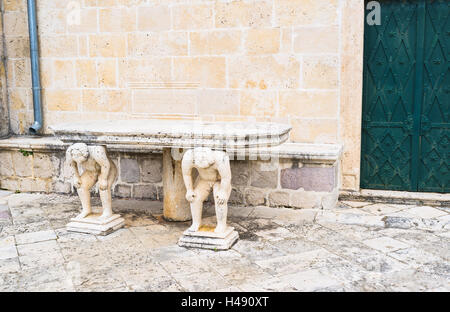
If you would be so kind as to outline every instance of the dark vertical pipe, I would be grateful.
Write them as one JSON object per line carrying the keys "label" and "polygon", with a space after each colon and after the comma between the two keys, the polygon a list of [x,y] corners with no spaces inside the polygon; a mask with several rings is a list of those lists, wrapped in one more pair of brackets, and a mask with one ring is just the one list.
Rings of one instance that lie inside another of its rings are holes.
{"label": "dark vertical pipe", "polygon": [[34,123],[29,129],[30,134],[37,134],[42,127],[42,117],[41,94],[40,74],[39,63],[38,38],[37,31],[36,6],[35,0],[27,0],[28,18],[28,22],[30,42],[30,52],[31,64],[32,84],[33,102],[34,116]]}

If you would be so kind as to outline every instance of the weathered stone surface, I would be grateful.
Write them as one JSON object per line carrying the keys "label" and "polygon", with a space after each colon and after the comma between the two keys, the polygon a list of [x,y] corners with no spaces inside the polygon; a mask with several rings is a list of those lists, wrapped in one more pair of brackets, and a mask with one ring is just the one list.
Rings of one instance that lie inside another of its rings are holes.
{"label": "weathered stone surface", "polygon": [[120,178],[122,182],[127,182],[132,183],[139,182],[140,176],[140,171],[138,163],[136,159],[128,158],[121,158],[120,161]]}
{"label": "weathered stone surface", "polygon": [[253,162],[251,168],[251,186],[262,188],[276,188],[278,184],[278,168],[266,168],[265,163],[259,162]]}
{"label": "weathered stone surface", "polygon": [[290,201],[289,200],[290,194],[286,192],[280,191],[274,191],[269,194],[269,205],[273,207],[284,206],[288,206],[290,205]]}
{"label": "weathered stone surface", "polygon": [[41,178],[50,178],[56,175],[59,169],[59,164],[60,160],[56,157],[49,154],[39,153],[33,153],[33,169],[34,177]]}
{"label": "weathered stone surface", "polygon": [[256,189],[250,188],[246,190],[245,195],[245,200],[247,204],[252,206],[263,205],[264,205],[266,201],[265,197],[266,197],[265,191]]}
{"label": "weathered stone surface", "polygon": [[230,162],[232,176],[232,180],[231,182],[233,186],[247,186],[249,182],[250,173],[250,169],[248,161],[239,160],[235,160]]}
{"label": "weathered stone surface", "polygon": [[26,244],[34,243],[38,242],[51,240],[55,240],[58,238],[53,230],[48,230],[46,231],[42,231],[30,233],[26,233],[15,235],[16,245]]}
{"label": "weathered stone surface", "polygon": [[123,184],[117,184],[115,187],[114,192],[114,196],[124,198],[131,198],[131,194],[132,186]]}
{"label": "weathered stone surface", "polygon": [[230,195],[229,199],[229,203],[234,204],[242,204],[244,201],[244,195],[240,190],[233,188]]}
{"label": "weathered stone surface", "polygon": [[14,169],[17,176],[24,177],[31,177],[32,175],[32,156],[30,155],[25,157],[22,153],[16,152],[13,157],[12,160],[13,158]]}
{"label": "weathered stone surface", "polygon": [[14,174],[13,164],[12,162],[11,153],[9,152],[3,151],[1,152],[0,153],[0,176],[6,176],[4,177],[13,176]]}
{"label": "weathered stone surface", "polygon": [[335,168],[331,167],[327,167],[323,168],[319,167],[303,167],[301,168],[290,168],[281,170],[281,176],[280,181],[282,189],[283,188],[296,190],[303,187],[305,191],[312,191],[331,192],[336,186]]}
{"label": "weathered stone surface", "polygon": [[312,192],[298,191],[291,194],[291,199],[290,204],[292,207],[303,208],[321,208],[322,202],[322,198],[323,194],[316,192]]}
{"label": "weathered stone surface", "polygon": [[162,181],[162,158],[160,157],[149,157],[140,160],[141,176],[142,183],[143,182],[157,183]]}
{"label": "weathered stone surface", "polygon": [[148,199],[157,200],[157,188],[153,185],[134,185],[133,188],[133,197],[135,198],[144,199]]}

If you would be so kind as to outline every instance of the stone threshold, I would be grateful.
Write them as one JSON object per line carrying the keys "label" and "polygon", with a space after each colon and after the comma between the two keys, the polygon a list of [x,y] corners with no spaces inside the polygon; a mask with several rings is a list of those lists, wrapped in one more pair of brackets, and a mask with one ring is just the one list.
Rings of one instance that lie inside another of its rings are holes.
{"label": "stone threshold", "polygon": [[433,232],[448,231],[450,224],[448,220],[442,219],[428,219],[417,217],[405,217],[385,215],[375,216],[377,215],[371,215],[321,210],[317,214],[314,220],[320,224],[333,223],[362,226],[370,228],[386,228],[409,229],[423,230]]}
{"label": "stone threshold", "polygon": [[[262,158],[277,157],[283,159],[288,159],[305,160],[310,163],[333,164],[340,159],[342,152],[342,145],[336,144],[291,143],[287,142],[275,147],[271,147],[255,149],[252,148],[244,150],[246,156]],[[65,143],[54,136],[12,136],[8,138],[0,139],[0,150],[20,150],[20,149],[32,151],[62,151],[66,150],[70,143]],[[134,153],[162,153],[162,148],[143,146],[139,144],[106,144],[109,151],[116,151]]]}
{"label": "stone threshold", "polygon": [[365,201],[378,203],[405,204],[429,206],[439,206],[450,207],[450,193],[435,193],[413,192],[382,190],[377,190],[363,189],[358,192],[346,191],[340,191],[339,200],[354,201]]}

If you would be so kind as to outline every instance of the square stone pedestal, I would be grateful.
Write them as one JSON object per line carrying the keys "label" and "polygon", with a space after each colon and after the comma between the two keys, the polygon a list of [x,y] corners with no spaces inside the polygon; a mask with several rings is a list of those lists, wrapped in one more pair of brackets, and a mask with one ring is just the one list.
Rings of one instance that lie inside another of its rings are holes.
{"label": "square stone pedestal", "polygon": [[188,230],[184,231],[183,236],[178,240],[178,245],[184,247],[191,247],[204,249],[221,250],[226,250],[230,249],[233,244],[238,240],[239,236],[238,232],[232,227],[228,227],[223,233],[214,233],[214,226],[201,226],[199,230],[194,232]]}
{"label": "square stone pedestal", "polygon": [[70,223],[65,226],[68,231],[85,233],[97,235],[105,235],[109,234],[125,225],[125,221],[119,214],[115,214],[110,217],[106,219],[100,219],[101,214],[91,214],[86,217],[81,219],[77,218],[72,218]]}

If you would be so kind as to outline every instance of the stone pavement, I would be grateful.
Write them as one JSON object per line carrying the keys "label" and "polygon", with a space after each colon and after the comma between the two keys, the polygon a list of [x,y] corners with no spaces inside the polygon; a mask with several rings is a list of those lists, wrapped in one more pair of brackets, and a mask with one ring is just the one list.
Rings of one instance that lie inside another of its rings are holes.
{"label": "stone pavement", "polygon": [[[64,225],[80,211],[78,197],[6,192],[0,190],[0,291],[450,291],[450,209],[445,207],[428,207],[360,202],[341,202],[334,211],[281,209],[262,207],[230,207],[230,223],[240,232],[240,240],[228,251],[215,251],[188,249],[176,246],[178,238],[190,223],[165,222],[162,218],[162,206],[161,202],[115,199],[112,206],[126,218],[126,227],[105,237],[66,232]],[[213,207],[205,208],[205,216],[214,219]],[[97,198],[93,204],[100,204]]]}

